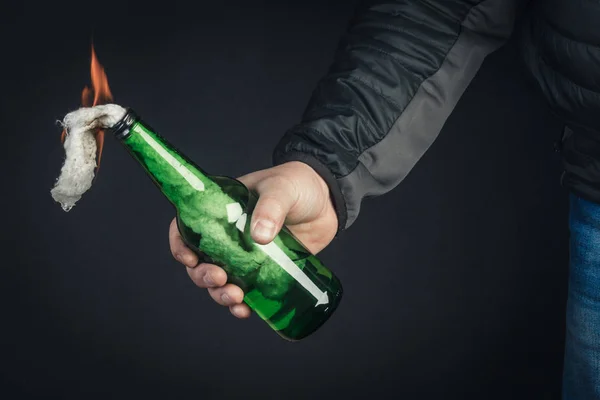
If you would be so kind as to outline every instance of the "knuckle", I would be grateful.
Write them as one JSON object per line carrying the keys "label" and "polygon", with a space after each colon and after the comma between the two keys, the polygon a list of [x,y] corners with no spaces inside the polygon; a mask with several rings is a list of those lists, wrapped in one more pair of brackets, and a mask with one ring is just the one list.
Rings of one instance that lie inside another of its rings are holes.
{"label": "knuckle", "polygon": [[170,252],[173,258],[178,261],[181,262],[181,257],[179,253],[179,249],[177,247],[174,243],[171,243],[170,246]]}
{"label": "knuckle", "polygon": [[210,296],[216,303],[220,304],[222,303],[221,299],[222,289],[218,288],[209,288],[207,289]]}
{"label": "knuckle", "polygon": [[261,186],[279,191],[285,191],[294,190],[295,186],[294,180],[290,177],[286,175],[280,174],[275,174],[266,178],[261,182]]}
{"label": "knuckle", "polygon": [[206,286],[204,283],[202,270],[198,269],[190,268],[188,266],[187,271],[190,278],[196,285],[200,287],[204,287]]}
{"label": "knuckle", "polygon": [[271,216],[279,216],[284,213],[284,206],[275,196],[269,195],[263,198],[257,206],[255,212],[257,216],[263,218],[268,219],[272,219]]}

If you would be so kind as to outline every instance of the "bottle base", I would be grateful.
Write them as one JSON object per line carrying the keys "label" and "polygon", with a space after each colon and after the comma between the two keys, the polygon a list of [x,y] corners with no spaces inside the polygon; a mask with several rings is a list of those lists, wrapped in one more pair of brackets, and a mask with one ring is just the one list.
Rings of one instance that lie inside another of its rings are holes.
{"label": "bottle base", "polygon": [[321,305],[314,308],[318,309],[310,312],[307,312],[295,319],[293,324],[281,330],[276,331],[279,336],[285,340],[291,342],[297,342],[311,335],[319,329],[331,316],[337,308],[341,300],[344,291],[338,281],[339,290],[330,297],[332,297],[330,301],[327,305]]}

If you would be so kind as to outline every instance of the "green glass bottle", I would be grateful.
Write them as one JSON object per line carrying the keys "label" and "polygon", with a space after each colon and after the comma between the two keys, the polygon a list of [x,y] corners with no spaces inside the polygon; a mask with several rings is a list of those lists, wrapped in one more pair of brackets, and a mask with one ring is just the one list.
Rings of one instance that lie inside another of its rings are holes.
{"label": "green glass bottle", "polygon": [[284,227],[275,239],[267,245],[259,245],[252,240],[249,233],[250,218],[258,197],[237,180],[229,177],[209,175],[182,154],[137,116],[133,110],[128,109],[123,118],[110,129],[151,178],[164,195],[175,207],[178,227],[184,241],[203,261],[221,266],[228,273],[228,281],[241,287],[244,292],[244,302],[283,338],[291,341],[300,340],[317,330],[334,312],[342,297],[341,282]]}

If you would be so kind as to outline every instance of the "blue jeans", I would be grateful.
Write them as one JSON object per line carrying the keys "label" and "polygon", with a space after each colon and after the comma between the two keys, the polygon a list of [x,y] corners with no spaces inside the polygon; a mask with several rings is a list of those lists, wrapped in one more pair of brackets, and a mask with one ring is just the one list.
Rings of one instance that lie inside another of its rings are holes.
{"label": "blue jeans", "polygon": [[600,400],[600,205],[583,199],[571,193],[569,218],[570,230],[570,264],[568,297],[566,321],[566,340],[563,385],[563,400]]}

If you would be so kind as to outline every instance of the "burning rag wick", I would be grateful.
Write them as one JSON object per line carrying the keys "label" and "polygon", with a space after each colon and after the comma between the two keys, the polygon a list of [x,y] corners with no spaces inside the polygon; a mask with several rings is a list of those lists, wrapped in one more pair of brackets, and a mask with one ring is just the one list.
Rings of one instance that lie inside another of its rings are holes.
{"label": "burning rag wick", "polygon": [[66,115],[61,123],[66,132],[64,146],[66,157],[59,177],[51,193],[54,200],[60,203],[64,211],[68,212],[91,186],[93,181],[96,164],[97,145],[94,135],[98,130],[112,127],[123,117],[126,111],[123,107],[115,104],[107,104],[91,107],[83,107]]}

